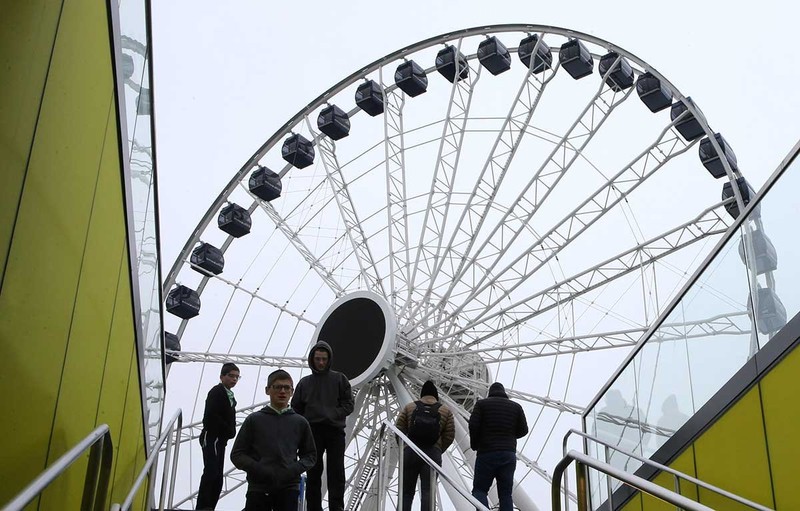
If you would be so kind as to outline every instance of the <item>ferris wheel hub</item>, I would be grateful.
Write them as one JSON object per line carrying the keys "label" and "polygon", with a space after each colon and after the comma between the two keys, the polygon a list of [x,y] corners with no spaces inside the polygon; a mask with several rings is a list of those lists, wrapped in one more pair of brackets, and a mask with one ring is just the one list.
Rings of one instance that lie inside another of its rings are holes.
{"label": "ferris wheel hub", "polygon": [[394,362],[396,342],[396,320],[390,305],[382,296],[368,291],[356,291],[338,298],[328,309],[319,322],[314,334],[314,339],[326,341],[331,347],[335,357],[335,368],[346,375],[354,387],[372,379]]}

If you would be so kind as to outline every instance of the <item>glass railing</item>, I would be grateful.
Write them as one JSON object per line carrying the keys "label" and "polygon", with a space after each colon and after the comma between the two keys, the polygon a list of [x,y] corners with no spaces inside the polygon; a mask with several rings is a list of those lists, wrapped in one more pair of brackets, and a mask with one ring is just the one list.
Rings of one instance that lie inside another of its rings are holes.
{"label": "glass railing", "polygon": [[164,398],[164,373],[162,339],[162,322],[159,260],[158,221],[153,123],[153,105],[151,75],[151,54],[148,19],[149,0],[120,0],[111,4],[118,6],[117,67],[121,93],[119,100],[121,125],[124,131],[127,184],[127,208],[134,241],[130,256],[133,263],[138,319],[139,351],[144,410],[150,449],[158,437]]}
{"label": "glass railing", "polygon": [[[744,212],[746,216],[729,231],[666,313],[588,408],[584,417],[585,431],[626,451],[649,458],[732,378],[756,352],[763,348],[800,309],[800,294],[794,291],[800,284],[800,245],[793,224],[800,215],[796,193],[800,186],[800,159],[796,159],[799,143],[754,201]],[[609,464],[630,473],[642,466],[640,461],[617,453],[610,455]],[[592,502],[596,505],[608,499],[604,481],[592,481]],[[590,448],[590,455],[602,460],[605,454]]]}

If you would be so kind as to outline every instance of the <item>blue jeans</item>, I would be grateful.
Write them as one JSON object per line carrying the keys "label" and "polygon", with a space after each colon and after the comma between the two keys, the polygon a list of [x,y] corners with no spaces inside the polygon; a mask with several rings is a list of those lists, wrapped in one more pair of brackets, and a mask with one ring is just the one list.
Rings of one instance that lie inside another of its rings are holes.
{"label": "blue jeans", "polygon": [[514,473],[516,466],[516,453],[512,451],[490,451],[477,454],[475,465],[472,495],[485,506],[488,507],[488,492],[494,478],[497,482],[497,491],[499,499],[499,511],[513,511],[512,491],[514,480]]}

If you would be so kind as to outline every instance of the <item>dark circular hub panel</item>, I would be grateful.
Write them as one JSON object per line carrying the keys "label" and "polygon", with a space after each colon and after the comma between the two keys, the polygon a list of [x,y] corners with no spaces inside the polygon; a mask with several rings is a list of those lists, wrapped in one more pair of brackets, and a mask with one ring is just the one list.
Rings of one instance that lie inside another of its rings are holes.
{"label": "dark circular hub panel", "polygon": [[385,355],[385,342],[387,338],[387,322],[384,310],[374,299],[364,296],[350,297],[344,299],[333,306],[318,331],[317,339],[322,340],[331,345],[333,352],[333,369],[344,373],[350,380],[363,381],[364,377],[371,378],[374,374],[364,374],[373,372],[377,361]]}

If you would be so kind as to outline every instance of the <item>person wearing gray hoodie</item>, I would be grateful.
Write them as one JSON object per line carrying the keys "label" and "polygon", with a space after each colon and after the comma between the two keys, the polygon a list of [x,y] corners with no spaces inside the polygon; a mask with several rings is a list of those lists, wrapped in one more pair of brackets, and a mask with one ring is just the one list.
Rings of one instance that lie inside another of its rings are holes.
{"label": "person wearing gray hoodie", "polygon": [[270,399],[269,404],[262,409],[251,414],[246,418],[234,443],[230,458],[236,467],[246,472],[248,485],[245,511],[297,511],[300,475],[315,465],[316,451],[310,427],[307,421],[289,407],[289,399],[293,392],[291,376],[285,370],[276,370],[268,376],[266,391]]}
{"label": "person wearing gray hoodie", "polygon": [[323,454],[327,453],[326,461],[327,471],[328,503],[329,511],[343,511],[344,507],[345,470],[344,466],[346,417],[353,412],[354,405],[350,382],[343,373],[331,369],[333,354],[330,345],[323,341],[318,341],[311,349],[308,358],[308,364],[313,373],[302,378],[297,384],[291,404],[293,409],[309,421],[316,447],[317,460],[313,468],[308,471],[306,489],[307,511],[322,511],[321,479],[323,468]]}

